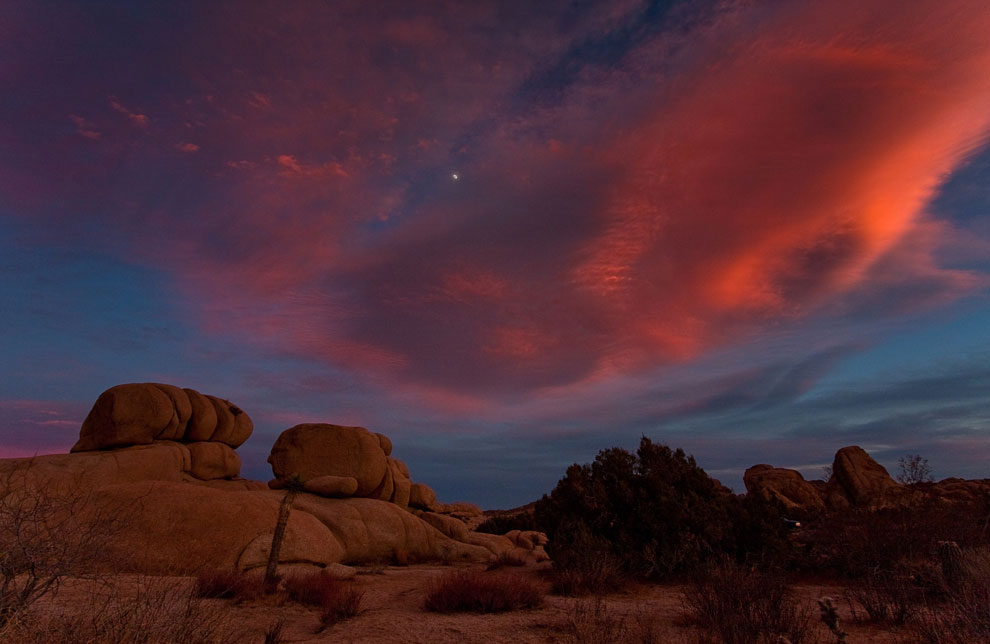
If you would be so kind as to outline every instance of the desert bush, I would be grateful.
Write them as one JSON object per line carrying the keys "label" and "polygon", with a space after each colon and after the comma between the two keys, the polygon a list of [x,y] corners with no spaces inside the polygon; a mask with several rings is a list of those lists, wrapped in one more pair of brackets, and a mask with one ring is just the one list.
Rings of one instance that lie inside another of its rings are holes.
{"label": "desert bush", "polygon": [[547,549],[557,569],[566,570],[598,554],[603,549],[610,551],[629,574],[655,578],[697,570],[717,556],[726,553],[741,559],[768,556],[773,549],[788,546],[780,511],[772,502],[759,498],[743,501],[723,489],[680,449],[674,450],[643,437],[635,455],[619,448],[602,450],[591,465],[572,465],[551,493],[537,503],[534,514],[538,528],[546,532],[550,540]]}
{"label": "desert bush", "polygon": [[22,463],[0,475],[0,626],[45,596],[56,591],[66,577],[98,574],[100,567],[111,563],[100,560],[107,546],[124,525],[127,514],[87,490],[86,486],[71,481],[49,482],[35,475],[33,459],[27,459]]}
{"label": "desert bush", "polygon": [[298,573],[287,576],[283,582],[283,587],[288,598],[296,602],[319,607],[320,613],[321,630],[348,618],[356,616],[359,612],[364,593],[353,586],[353,582],[345,581],[335,578],[324,571],[308,573]]}
{"label": "desert bush", "polygon": [[261,577],[246,574],[238,570],[226,569],[204,569],[197,574],[193,592],[194,596],[202,598],[234,599],[240,601],[255,599],[263,593],[263,581]]}
{"label": "desert bush", "polygon": [[283,581],[283,588],[288,598],[295,602],[315,606],[322,605],[324,598],[338,593],[341,587],[349,583],[332,576],[325,571],[316,571],[304,573],[294,573],[286,576]]}
{"label": "desert bush", "polygon": [[486,573],[475,571],[457,571],[442,576],[429,585],[424,605],[425,610],[442,613],[459,612],[495,613],[514,610],[535,608],[541,605],[543,600],[543,590],[537,582],[520,575],[511,575],[503,573]]}
{"label": "desert bush", "polygon": [[521,567],[526,565],[526,560],[523,558],[511,552],[502,552],[489,562],[486,568],[489,571],[495,570],[506,567]]}
{"label": "desert bush", "polygon": [[630,641],[629,633],[624,619],[611,612],[606,602],[601,597],[597,597],[592,600],[576,601],[569,610],[564,628],[565,641],[575,644],[625,644]]}
{"label": "desert bush", "polygon": [[960,553],[960,570],[954,584],[950,585],[948,593],[938,601],[927,601],[912,624],[912,631],[920,644],[967,644],[990,641],[990,552],[986,549],[970,549]]}
{"label": "desert bush", "polygon": [[556,594],[566,596],[599,595],[615,591],[625,585],[628,579],[623,566],[607,545],[585,533],[583,528],[578,528],[570,543],[570,548],[560,551],[551,571],[552,591]]}
{"label": "desert bush", "polygon": [[178,580],[148,579],[141,581],[135,592],[103,586],[88,595],[83,604],[73,606],[71,611],[58,607],[42,612],[27,611],[0,630],[0,640],[7,644],[105,644],[109,642],[116,644],[232,644],[240,640],[234,636],[229,614],[223,607],[201,602],[190,593],[188,586]]}
{"label": "desert bush", "polygon": [[348,584],[340,584],[332,591],[324,594],[321,599],[320,608],[320,616],[321,630],[325,629],[342,621],[356,616],[360,611],[360,606],[364,596],[363,592]]}
{"label": "desert bush", "polygon": [[898,464],[899,471],[896,480],[901,483],[907,485],[915,485],[921,483],[931,482],[933,479],[932,472],[927,460],[916,453],[915,455],[907,455],[899,459]]}
{"label": "desert bush", "polygon": [[533,514],[530,512],[523,512],[513,515],[494,516],[490,517],[480,524],[474,531],[478,532],[501,535],[513,530],[529,531],[537,529]]}
{"label": "desert bush", "polygon": [[944,596],[945,588],[940,571],[930,562],[920,562],[912,564],[900,562],[890,570],[879,569],[871,571],[845,590],[845,596],[853,605],[857,605],[864,610],[872,622],[890,624],[902,624],[927,601],[934,601]]}
{"label": "desert bush", "polygon": [[701,630],[700,640],[708,644],[766,644],[775,643],[782,637],[793,644],[801,644],[815,641],[816,635],[812,612],[808,607],[803,607],[794,599],[784,576],[775,572],[748,568],[725,559],[683,591],[683,602]]}
{"label": "desert bush", "polygon": [[[940,542],[953,541],[966,549],[990,545],[990,534],[987,523],[990,518],[990,498],[978,500],[970,504],[944,504],[935,499],[920,499],[909,506],[876,510],[851,510],[826,516],[817,521],[810,522],[806,535],[810,550],[806,562],[816,572],[823,572],[852,579],[861,579],[875,571],[892,571],[904,562],[930,561]],[[923,521],[918,521],[918,516],[925,516]]]}

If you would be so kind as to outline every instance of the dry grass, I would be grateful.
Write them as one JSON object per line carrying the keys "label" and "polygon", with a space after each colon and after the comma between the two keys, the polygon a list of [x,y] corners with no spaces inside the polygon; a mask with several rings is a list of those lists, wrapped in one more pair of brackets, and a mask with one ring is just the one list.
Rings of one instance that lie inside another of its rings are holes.
{"label": "dry grass", "polygon": [[335,591],[324,595],[320,607],[321,611],[320,616],[321,630],[325,629],[346,619],[354,617],[360,612],[360,606],[365,594],[352,587],[341,584]]}
{"label": "dry grass", "polygon": [[439,613],[464,612],[493,613],[536,608],[543,604],[543,591],[539,583],[526,577],[501,573],[486,573],[474,571],[459,571],[446,574],[430,584],[424,604],[426,610]]}
{"label": "dry grass", "polygon": [[616,591],[626,584],[627,579],[615,557],[606,551],[595,551],[588,553],[584,559],[572,559],[566,567],[555,566],[551,574],[553,594],[568,596],[600,595]]}
{"label": "dry grass", "polygon": [[75,606],[70,613],[55,608],[49,611],[23,613],[0,631],[0,640],[7,644],[107,644],[171,644],[175,642],[186,644],[233,644],[239,640],[234,636],[228,610],[219,605],[199,601],[189,590],[186,584],[173,580],[152,578],[142,581],[135,594],[105,589],[90,595],[84,607]]}
{"label": "dry grass", "polygon": [[921,644],[970,644],[978,642],[990,642],[990,549],[970,549],[962,555],[962,573],[941,601],[927,602],[918,612],[917,617],[912,624],[912,630]]}
{"label": "dry grass", "polygon": [[800,606],[792,596],[785,579],[780,575],[768,572],[748,569],[729,562],[723,562],[689,588],[684,591],[684,604],[699,627],[699,642],[706,644],[762,644],[776,643],[782,637],[792,644],[808,644],[817,641],[816,628],[810,608]]}
{"label": "dry grass", "polygon": [[107,547],[128,521],[128,510],[102,500],[77,479],[48,484],[38,479],[34,459],[24,459],[14,468],[0,475],[0,627],[48,595],[57,592],[62,580],[71,576],[106,577],[101,571],[113,568],[113,562],[106,559]]}
{"label": "dry grass", "polygon": [[568,642],[575,644],[624,644],[629,641],[629,634],[624,620],[610,611],[606,602],[599,597],[589,600],[580,600],[575,602],[569,610],[564,630]]}
{"label": "dry grass", "polygon": [[263,579],[255,575],[248,575],[240,571],[225,569],[207,569],[202,571],[197,575],[193,593],[197,597],[203,598],[232,599],[239,601],[246,601],[256,599],[263,594]]}
{"label": "dry grass", "polygon": [[352,582],[336,579],[324,571],[309,573],[297,573],[286,577],[283,582],[283,587],[287,597],[292,601],[318,607],[320,612],[321,631],[346,619],[356,616],[359,612],[364,593],[354,587]]}

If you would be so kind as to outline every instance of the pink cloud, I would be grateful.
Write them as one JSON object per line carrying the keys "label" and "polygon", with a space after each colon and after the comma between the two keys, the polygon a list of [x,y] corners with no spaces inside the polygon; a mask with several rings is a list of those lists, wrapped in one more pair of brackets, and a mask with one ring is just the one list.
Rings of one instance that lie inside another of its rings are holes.
{"label": "pink cloud", "polygon": [[110,106],[116,111],[126,116],[131,122],[133,124],[141,128],[147,128],[149,124],[150,120],[148,116],[131,110],[124,106],[116,98],[112,97],[109,100]]}
{"label": "pink cloud", "polygon": [[[266,351],[300,356],[353,370],[382,387],[453,409],[479,409],[487,399],[597,386],[602,380],[695,358],[762,329],[843,307],[862,311],[871,299],[910,311],[966,294],[982,283],[971,274],[941,266],[936,253],[955,233],[926,217],[926,206],[941,180],[985,137],[990,119],[990,18],[979,0],[815,3],[810,0],[775,6],[740,3],[683,35],[671,33],[643,40],[612,65],[587,64],[558,87],[540,80],[555,60],[568,70],[575,49],[635,15],[637,3],[610,3],[569,24],[555,12],[478,3],[452,11],[398,11],[383,24],[377,11],[357,9],[345,18],[287,7],[271,30],[270,9],[252,5],[220,10],[199,43],[241,63],[245,73],[227,74],[225,67],[185,70],[196,80],[155,124],[167,138],[156,143],[114,142],[110,153],[53,188],[60,199],[113,194],[120,202],[94,209],[122,235],[168,243],[127,245],[128,261],[149,262],[173,273],[194,321],[213,333],[236,336]],[[196,189],[126,193],[113,178],[118,169],[158,164],[158,152],[192,137],[201,148],[177,182]],[[508,34],[489,28],[496,19],[515,20],[527,28]],[[111,98],[111,107],[142,127],[150,121]]]}
{"label": "pink cloud", "polygon": [[200,146],[196,144],[188,142],[182,142],[175,145],[176,149],[188,153],[194,153],[200,150]]}

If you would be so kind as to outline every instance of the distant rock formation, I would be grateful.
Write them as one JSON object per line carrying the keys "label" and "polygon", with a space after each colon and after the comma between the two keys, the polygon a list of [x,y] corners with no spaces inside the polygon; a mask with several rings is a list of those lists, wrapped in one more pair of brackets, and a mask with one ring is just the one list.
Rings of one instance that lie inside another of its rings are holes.
{"label": "distant rock formation", "polygon": [[832,476],[828,482],[825,493],[827,503],[830,509],[842,509],[846,507],[880,507],[888,505],[895,505],[903,498],[904,486],[893,480],[886,469],[878,463],[864,450],[858,446],[848,446],[837,451],[833,463]]}
{"label": "distant rock formation", "polygon": [[760,464],[747,469],[744,475],[744,482],[748,493],[761,495],[779,500],[786,508],[811,513],[852,509],[875,509],[907,505],[923,501],[935,501],[945,503],[970,502],[984,495],[990,495],[990,480],[970,481],[959,479],[947,479],[937,483],[908,486],[896,482],[885,468],[874,460],[865,450],[857,446],[848,446],[838,450],[833,461],[831,478],[826,483],[806,481],[797,471]]}
{"label": "distant rock formation", "polygon": [[540,534],[481,535],[470,531],[482,519],[482,511],[471,503],[439,504],[434,491],[423,483],[412,483],[406,464],[391,456],[392,444],[388,437],[361,428],[324,424],[297,425],[281,433],[269,456],[275,478],[268,484],[238,478],[241,462],[234,449],[248,439],[254,426],[247,414],[228,401],[170,385],[142,383],[119,385],[102,393],[83,423],[78,441],[69,454],[0,460],[0,486],[59,490],[86,496],[87,501],[104,508],[114,508],[121,521],[104,553],[124,571],[158,574],[191,574],[208,565],[250,569],[266,564],[283,488],[296,477],[305,489],[294,501],[280,557],[281,564],[306,564],[320,567],[393,559],[401,562],[432,559],[484,561],[506,552],[539,560],[546,559]]}
{"label": "distant rock formation", "polygon": [[815,511],[820,511],[824,509],[824,504],[816,488],[804,479],[800,473],[795,470],[782,468],[775,468],[771,465],[761,464],[749,468],[745,471],[743,479],[747,492],[778,500],[788,509],[800,508]]}

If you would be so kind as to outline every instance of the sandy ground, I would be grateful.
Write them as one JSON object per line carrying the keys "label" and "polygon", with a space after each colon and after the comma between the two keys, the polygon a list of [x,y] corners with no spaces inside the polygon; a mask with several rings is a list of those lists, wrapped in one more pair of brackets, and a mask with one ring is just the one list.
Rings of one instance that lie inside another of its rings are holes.
{"label": "sandy ground", "polygon": [[[264,643],[266,629],[279,619],[284,621],[282,642],[398,643],[405,644],[508,644],[573,642],[569,628],[578,610],[592,611],[595,600],[559,597],[547,594],[543,608],[495,615],[461,614],[442,615],[424,611],[422,606],[427,586],[431,580],[452,570],[450,566],[414,565],[406,567],[366,568],[351,582],[365,593],[361,614],[318,634],[319,620],[317,609],[269,599],[238,603],[227,600],[201,600],[209,606],[227,612],[240,643]],[[644,628],[651,628],[659,642],[693,644],[697,641],[694,629],[688,622],[677,585],[636,585],[607,596],[603,600],[610,616],[624,623],[627,635],[624,639],[632,643],[641,642],[640,634]],[[853,621],[848,603],[839,601],[843,628],[849,632],[849,641],[859,644],[900,644],[907,641],[905,634]],[[794,589],[800,598],[812,605],[820,596],[841,597],[842,587],[817,584],[798,584]],[[64,606],[70,606],[90,591],[89,582],[75,581],[64,586],[55,601]],[[529,576],[549,585],[536,568],[506,569],[509,574]],[[123,589],[140,584],[141,577],[124,575],[115,579],[114,584]],[[823,644],[835,641],[823,629],[820,640]],[[193,578],[175,578],[175,582],[192,586]]]}

